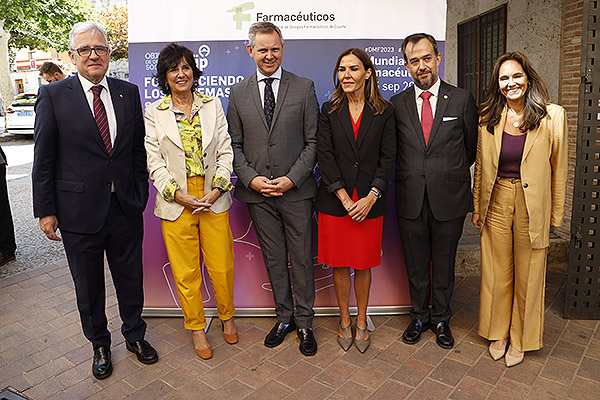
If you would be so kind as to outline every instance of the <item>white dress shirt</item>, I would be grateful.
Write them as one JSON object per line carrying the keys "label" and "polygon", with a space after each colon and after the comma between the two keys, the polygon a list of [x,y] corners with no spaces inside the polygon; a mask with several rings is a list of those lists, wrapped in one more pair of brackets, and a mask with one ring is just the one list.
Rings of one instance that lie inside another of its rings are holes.
{"label": "white dress shirt", "polygon": [[[104,105],[106,111],[110,132],[111,144],[113,148],[117,133],[117,123],[114,109],[106,76],[96,85],[102,86],[104,88],[100,93],[100,98]],[[93,97],[92,86],[97,86],[80,74],[77,75],[81,83],[92,114],[94,116]]]}
{"label": "white dress shirt", "polygon": [[[432,110],[432,115],[435,119],[435,115],[440,85],[440,78],[438,77],[436,81],[432,87],[426,90],[432,94],[429,100]],[[423,100],[420,96],[423,91],[426,91],[419,88],[415,84],[415,96],[416,104],[419,117],[419,120],[421,120],[421,117]]]}
{"label": "white dress shirt", "polygon": [[266,84],[264,81],[265,78],[275,78],[271,85],[273,90],[275,101],[277,102],[278,91],[281,78],[282,74],[282,70],[281,66],[270,76],[265,76],[257,68],[257,78],[261,102],[264,108],[264,93]]}

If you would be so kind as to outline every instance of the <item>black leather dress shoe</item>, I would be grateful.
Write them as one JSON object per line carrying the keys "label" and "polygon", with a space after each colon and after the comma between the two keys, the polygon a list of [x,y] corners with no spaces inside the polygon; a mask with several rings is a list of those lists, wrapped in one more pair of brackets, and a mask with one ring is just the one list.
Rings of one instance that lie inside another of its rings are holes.
{"label": "black leather dress shoe", "polygon": [[410,323],[407,328],[404,332],[402,336],[403,342],[409,344],[415,344],[419,342],[421,337],[422,332],[427,330],[429,326],[428,324],[424,324],[418,319],[413,319]]}
{"label": "black leather dress shoe", "polygon": [[434,328],[432,325],[432,330],[436,335],[436,343],[441,347],[447,349],[451,349],[454,344],[454,339],[451,332],[448,322],[444,321],[440,321]]}
{"label": "black leather dress shoe", "polygon": [[277,322],[266,337],[264,343],[265,346],[271,348],[275,347],[281,344],[284,340],[286,335],[296,329],[296,325],[293,319],[288,323],[284,323],[280,321]]}
{"label": "black leather dress shoe", "polygon": [[95,349],[94,352],[92,370],[93,376],[98,379],[104,379],[109,377],[112,373],[113,369],[111,359],[111,352],[108,345]]}
{"label": "black leather dress shoe", "polygon": [[142,339],[142,340],[130,343],[131,342],[126,341],[126,349],[135,354],[136,354],[138,361],[145,364],[152,364],[158,361],[158,355],[156,351],[146,340]]}
{"label": "black leather dress shoe", "polygon": [[317,353],[317,343],[315,338],[313,332],[312,328],[302,328],[297,330],[297,334],[299,339],[300,339],[300,343],[299,348],[302,354],[306,356],[311,356]]}

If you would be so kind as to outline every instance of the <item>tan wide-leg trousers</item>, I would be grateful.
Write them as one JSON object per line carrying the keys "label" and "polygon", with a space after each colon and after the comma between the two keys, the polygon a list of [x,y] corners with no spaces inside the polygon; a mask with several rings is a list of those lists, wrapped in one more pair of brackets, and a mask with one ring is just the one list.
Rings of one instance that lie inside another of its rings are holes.
{"label": "tan wide-leg trousers", "polygon": [[486,220],[481,233],[481,259],[482,269],[478,334],[492,341],[505,339],[510,336],[510,343],[517,351],[526,351],[537,350],[543,347],[544,304],[547,249],[532,249],[529,234],[529,220],[522,185],[520,179],[497,178],[492,194]]}

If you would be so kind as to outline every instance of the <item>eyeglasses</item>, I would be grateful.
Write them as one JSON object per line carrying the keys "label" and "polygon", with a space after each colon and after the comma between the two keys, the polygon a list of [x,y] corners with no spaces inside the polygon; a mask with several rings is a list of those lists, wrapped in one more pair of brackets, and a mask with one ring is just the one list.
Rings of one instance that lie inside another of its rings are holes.
{"label": "eyeglasses", "polygon": [[109,48],[105,46],[97,46],[92,48],[88,47],[81,47],[77,49],[73,49],[71,50],[77,52],[78,55],[82,57],[88,57],[90,56],[92,51],[94,51],[95,52],[97,56],[104,56],[108,54],[109,50]]}

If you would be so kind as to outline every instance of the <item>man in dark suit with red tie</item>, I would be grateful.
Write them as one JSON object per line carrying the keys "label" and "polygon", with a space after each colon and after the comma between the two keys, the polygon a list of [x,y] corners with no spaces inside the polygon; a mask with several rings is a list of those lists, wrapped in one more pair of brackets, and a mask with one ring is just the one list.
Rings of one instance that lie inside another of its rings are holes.
{"label": "man in dark suit with red tie", "polygon": [[142,110],[137,86],[116,79],[106,78],[110,54],[106,33],[102,27],[93,22],[76,23],[70,33],[70,56],[78,71],[77,75],[40,88],[36,108],[33,180],[34,214],[39,220],[42,231],[52,240],[60,240],[55,231],[60,229],[76,291],[77,302],[84,334],[94,347],[92,374],[99,379],[107,378],[112,372],[110,347],[111,339],[105,311],[104,254],[107,259],[116,291],[122,324],[121,331],[126,340],[126,348],[135,354],[140,362],[150,364],[158,360],[158,354],[144,338],[146,325],[141,315],[143,305],[142,264],[143,213],[148,197],[148,177],[144,144],[145,133]]}
{"label": "man in dark suit with red tie", "polygon": [[401,45],[406,65],[415,85],[390,99],[395,108],[397,141],[396,176],[396,203],[398,220],[408,276],[411,301],[411,321],[403,336],[403,342],[410,344],[418,343],[423,331],[431,328],[436,335],[436,343],[443,348],[452,348],[454,341],[449,324],[451,313],[450,303],[453,291],[456,249],[461,235],[465,216],[472,208],[470,167],[476,158],[478,113],[475,101],[468,91],[447,84],[438,78],[438,69],[442,56],[438,51],[436,40],[429,34],[419,33],[408,36]]}

